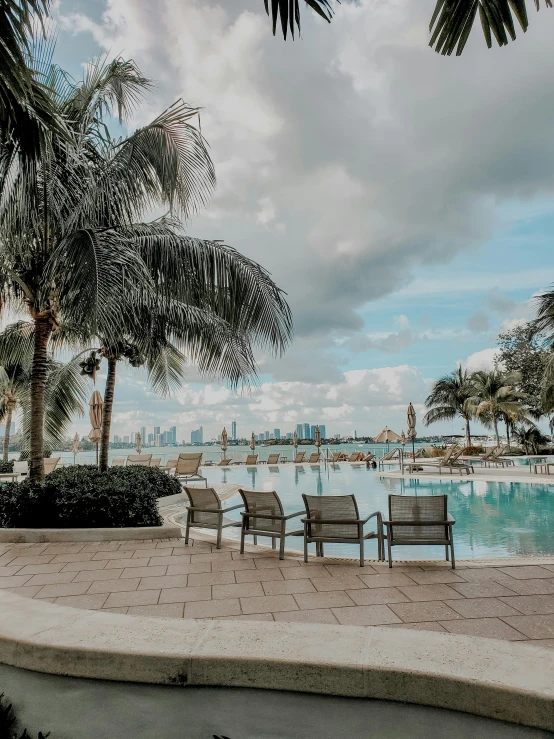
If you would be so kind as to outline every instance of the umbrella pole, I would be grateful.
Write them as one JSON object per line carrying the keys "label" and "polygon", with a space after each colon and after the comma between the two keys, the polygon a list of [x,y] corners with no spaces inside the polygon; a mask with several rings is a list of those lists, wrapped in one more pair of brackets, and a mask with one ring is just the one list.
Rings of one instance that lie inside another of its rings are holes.
{"label": "umbrella pole", "polygon": [[96,463],[97,467],[99,463],[99,446],[97,442],[96,444]]}
{"label": "umbrella pole", "polygon": [[412,448],[413,454],[412,458],[414,462],[415,460],[415,440],[412,436]]}

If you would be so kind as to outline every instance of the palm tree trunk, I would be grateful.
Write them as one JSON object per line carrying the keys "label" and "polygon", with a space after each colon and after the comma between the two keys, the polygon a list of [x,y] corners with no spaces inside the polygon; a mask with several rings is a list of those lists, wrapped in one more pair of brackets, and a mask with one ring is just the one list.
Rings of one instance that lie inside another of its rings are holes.
{"label": "palm tree trunk", "polygon": [[108,470],[108,459],[111,424],[114,393],[116,378],[117,358],[113,357],[108,357],[108,369],[105,389],[101,445],[99,466],[102,471]]}
{"label": "palm tree trunk", "polygon": [[507,418],[505,420],[506,431],[507,439],[507,447],[509,451],[510,449],[510,439],[509,422]]}
{"label": "palm tree trunk", "polygon": [[3,461],[6,462],[8,461],[9,451],[10,436],[10,432],[12,417],[12,408],[10,404],[8,404],[7,409],[6,421],[6,425],[3,446]]}
{"label": "palm tree trunk", "polygon": [[466,432],[467,444],[468,448],[472,446],[472,442],[470,428],[470,421],[467,417],[465,420]]}
{"label": "palm tree trunk", "polygon": [[497,447],[500,447],[500,441],[498,427],[498,420],[496,416],[497,415],[493,415],[493,420],[495,433],[496,439]]}
{"label": "palm tree trunk", "polygon": [[34,317],[34,350],[31,371],[31,401],[30,424],[30,458],[29,479],[34,482],[40,482],[44,476],[44,398],[47,370],[47,348],[50,335],[52,330],[49,315],[36,313]]}

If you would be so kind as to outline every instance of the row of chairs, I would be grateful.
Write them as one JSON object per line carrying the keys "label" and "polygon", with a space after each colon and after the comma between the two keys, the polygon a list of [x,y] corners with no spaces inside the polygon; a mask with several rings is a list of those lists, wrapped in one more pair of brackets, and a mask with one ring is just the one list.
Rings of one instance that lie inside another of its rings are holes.
{"label": "row of chairs", "polygon": [[[230,527],[241,527],[240,552],[244,554],[245,536],[252,536],[256,546],[258,536],[271,538],[274,550],[279,539],[279,559],[284,559],[285,541],[288,536],[304,536],[304,561],[308,562],[308,544],[316,543],[316,556],[324,557],[324,543],[339,543],[358,544],[360,552],[360,566],[364,567],[364,542],[370,539],[377,539],[379,561],[385,561],[385,541],[388,548],[388,564],[392,568],[392,547],[400,545],[440,545],[445,547],[446,560],[450,560],[455,569],[453,533],[454,518],[447,511],[447,495],[421,496],[388,495],[388,518],[384,519],[381,512],[375,512],[361,519],[355,495],[314,496],[303,494],[304,510],[285,515],[281,501],[276,491],[254,491],[238,489],[243,503],[226,508],[214,489],[183,486],[188,499],[185,539],[187,545],[191,527],[216,530],[216,547],[220,549],[223,529]],[[240,523],[225,518],[227,512],[243,508]],[[287,530],[287,522],[301,516],[303,529]],[[376,526],[367,534],[363,527],[373,518]]]}

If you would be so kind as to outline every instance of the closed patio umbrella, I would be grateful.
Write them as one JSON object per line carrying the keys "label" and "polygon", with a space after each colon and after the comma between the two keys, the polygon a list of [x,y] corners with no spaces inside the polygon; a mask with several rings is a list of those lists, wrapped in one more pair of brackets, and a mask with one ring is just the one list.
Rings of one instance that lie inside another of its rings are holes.
{"label": "closed patio umbrella", "polygon": [[293,445],[295,449],[295,457],[296,457],[298,445],[298,436],[296,430],[293,435]]}
{"label": "closed patio umbrella", "polygon": [[250,443],[250,447],[252,451],[255,451],[256,447],[256,444],[255,435],[253,431],[252,434]]}
{"label": "closed patio umbrella", "polygon": [[315,431],[315,445],[319,454],[321,443],[321,434],[320,430],[319,425],[317,425]]}
{"label": "closed patio umbrella", "polygon": [[140,432],[137,432],[136,437],[136,451],[138,455],[140,455],[142,451],[142,438]]}
{"label": "closed patio umbrella", "polygon": [[90,408],[89,413],[92,429],[88,436],[89,440],[96,444],[96,462],[98,465],[98,445],[101,439],[102,434],[101,432],[103,417],[103,407],[104,405],[102,397],[99,391],[95,390],[89,403]]}
{"label": "closed patio umbrella", "polygon": [[72,449],[74,456],[74,465],[76,462],[76,456],[79,451],[80,442],[80,438],[78,434],[79,433],[76,433],[73,439],[73,444]]}
{"label": "closed patio umbrella", "polygon": [[404,447],[407,442],[407,438],[405,435],[404,431],[402,431],[400,441],[403,447]]}
{"label": "closed patio umbrella", "polygon": [[226,455],[225,454],[227,450],[228,446],[227,444],[228,438],[228,434],[225,427],[224,426],[221,436],[221,449],[223,453],[223,459],[224,459]]}
{"label": "closed patio umbrella", "polygon": [[408,408],[407,414],[408,424],[408,437],[412,440],[413,458],[415,461],[415,439],[417,434],[416,431],[416,412],[411,402]]}

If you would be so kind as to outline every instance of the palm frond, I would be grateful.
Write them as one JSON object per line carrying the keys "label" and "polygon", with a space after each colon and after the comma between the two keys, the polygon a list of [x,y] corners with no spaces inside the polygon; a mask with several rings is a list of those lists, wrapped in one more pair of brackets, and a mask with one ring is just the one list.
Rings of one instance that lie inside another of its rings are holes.
{"label": "palm frond", "polygon": [[[275,36],[277,29],[279,19],[284,39],[286,39],[288,31],[294,39],[295,27],[300,31],[301,27],[300,6],[300,0],[264,0],[266,13],[272,18],[273,32]],[[307,6],[317,13],[321,17],[328,22],[330,22],[333,14],[333,10],[330,0],[304,0]]]}
{"label": "palm frond", "polygon": [[[438,0],[430,23],[431,38],[429,43],[439,54],[450,55],[455,51],[457,55],[461,55],[471,32],[478,11],[487,47],[491,49],[493,36],[499,46],[508,45],[509,39],[515,40],[516,36],[514,18],[525,33],[528,26],[526,0]],[[545,0],[545,7],[552,7],[552,0]],[[538,12],[541,0],[533,0]]]}
{"label": "palm frond", "polygon": [[5,367],[11,365],[30,366],[32,360],[34,347],[34,327],[32,323],[25,321],[18,321],[7,326],[0,334],[0,365]]}

